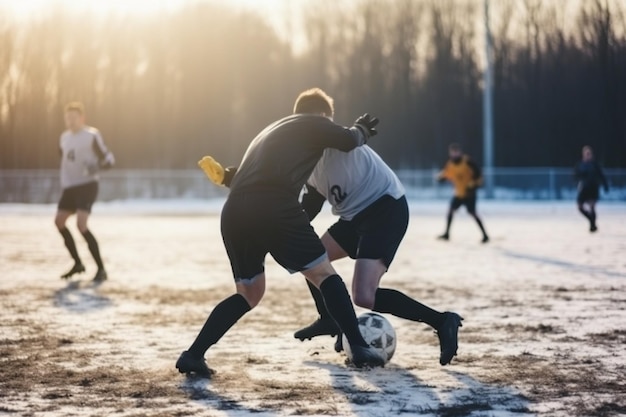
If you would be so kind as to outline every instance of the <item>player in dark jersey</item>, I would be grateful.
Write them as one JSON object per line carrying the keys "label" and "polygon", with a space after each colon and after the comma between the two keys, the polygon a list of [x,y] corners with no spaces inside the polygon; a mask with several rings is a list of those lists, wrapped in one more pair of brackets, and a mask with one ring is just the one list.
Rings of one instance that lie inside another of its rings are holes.
{"label": "player in dark jersey", "polygon": [[85,267],[80,258],[72,235],[66,226],[67,219],[75,212],[77,220],[77,227],[87,243],[90,251],[97,265],[97,272],[92,280],[99,282],[106,280],[107,276],[100,253],[99,246],[94,236],[88,228],[87,222],[98,193],[98,170],[111,168],[115,162],[114,156],[107,148],[99,131],[92,127],[85,125],[84,114],[84,106],[78,102],[72,102],[65,107],[65,121],[67,130],[61,134],[59,146],[61,158],[61,167],[60,174],[62,193],[55,218],[55,223],[74,262],[74,266],[66,273],[61,276],[66,280],[75,274],[85,272]]}
{"label": "player in dark jersey", "polygon": [[464,205],[470,215],[474,218],[480,229],[483,235],[482,242],[487,243],[489,239],[482,222],[476,211],[477,189],[482,183],[482,177],[480,167],[471,160],[468,155],[463,154],[460,144],[453,143],[449,147],[449,159],[437,178],[441,181],[449,180],[454,186],[454,195],[451,201],[447,215],[446,231],[438,238],[442,240],[449,240],[449,236],[450,228],[454,214],[460,207]]}
{"label": "player in dark jersey", "polygon": [[278,263],[291,272],[300,272],[320,290],[330,313],[346,336],[352,349],[354,366],[382,366],[385,362],[363,339],[359,331],[355,313],[345,284],[330,264],[327,253],[311,225],[298,200],[302,188],[326,148],[335,148],[346,152],[364,144],[375,133],[378,120],[367,115],[361,116],[351,128],[342,127],[331,120],[333,113],[332,99],[318,88],[302,92],[296,101],[293,115],[281,119],[265,128],[250,144],[230,184],[231,190],[221,214],[221,231],[234,276],[237,292],[219,303],[211,313],[196,339],[187,351],[183,352],[175,365],[179,372],[210,377],[214,371],[207,367],[204,355],[239,319],[259,303],[263,295],[265,287],[264,258],[269,252]]}
{"label": "player in dark jersey", "polygon": [[[596,222],[597,218],[595,207],[600,195],[599,192],[600,185],[602,185],[605,192],[609,191],[608,183],[600,166],[595,160],[593,154],[593,149],[589,146],[584,146],[582,150],[582,160],[575,166],[575,177],[578,182],[578,193],[577,200],[578,210],[589,220],[590,226],[590,232],[595,232],[598,230]],[[585,209],[586,205],[590,209]]]}

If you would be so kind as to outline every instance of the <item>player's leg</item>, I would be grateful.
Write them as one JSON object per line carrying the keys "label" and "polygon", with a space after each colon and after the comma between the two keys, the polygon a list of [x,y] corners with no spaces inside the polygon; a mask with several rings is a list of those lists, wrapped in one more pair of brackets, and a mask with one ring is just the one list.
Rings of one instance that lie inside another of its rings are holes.
{"label": "player's leg", "polygon": [[81,273],[86,271],[78,254],[75,242],[73,237],[66,225],[68,218],[76,211],[75,192],[75,186],[64,190],[58,204],[58,209],[55,218],[55,224],[57,229],[64,239],[64,243],[74,261],[73,267],[66,273],[61,276],[62,278],[66,279],[77,273]]}
{"label": "player's leg", "polygon": [[474,218],[480,229],[482,233],[483,237],[482,242],[486,243],[490,240],[487,234],[482,221],[478,215],[476,209],[476,205],[477,197],[475,193],[473,193],[465,199],[465,203],[468,213]]}
{"label": "player's leg", "polygon": [[591,212],[586,209],[585,207],[589,200],[587,196],[588,193],[586,187],[579,190],[577,197],[577,205],[579,212],[589,221],[590,227],[590,231],[593,225],[592,221],[592,217]]}
{"label": "player's leg", "polygon": [[107,274],[103,264],[98,243],[95,237],[88,227],[88,222],[92,207],[97,197],[98,191],[98,182],[92,182],[78,187],[77,200],[77,227],[87,243],[90,252],[98,268],[93,280],[96,281],[103,281],[107,279]]}
{"label": "player's leg", "polygon": [[352,286],[352,292],[355,304],[361,307],[382,313],[389,313],[401,318],[419,322],[425,322],[435,329],[439,335],[441,351],[440,361],[442,365],[448,364],[456,353],[458,345],[458,328],[461,324],[461,318],[455,313],[449,312],[441,313],[417,301],[398,290],[379,287],[381,279],[391,264],[408,227],[409,213],[406,198],[395,200],[387,199],[381,202],[380,206],[366,209],[367,213],[358,227],[361,235]]}
{"label": "player's leg", "polygon": [[359,330],[355,312],[351,301],[350,296],[344,283],[340,276],[336,273],[327,258],[323,262],[309,269],[302,271],[306,278],[319,288],[324,298],[325,305],[333,318],[337,323],[342,332],[346,337],[349,343],[353,354],[352,359],[353,364],[358,367],[365,366],[384,366],[384,360],[372,349],[367,344],[363,338]]}
{"label": "player's leg", "polygon": [[[326,251],[331,262],[348,256],[355,257],[358,240],[358,236],[351,225],[350,222],[339,220],[322,236],[321,241]],[[324,335],[336,336],[340,330],[332,318],[325,305],[323,296],[318,288],[308,280],[306,280],[310,292],[314,300],[316,308],[319,314],[318,319],[311,324],[295,332],[294,337],[301,340],[310,339],[317,336]]]}
{"label": "player's leg", "polygon": [[183,352],[176,363],[176,368],[182,373],[194,373],[201,376],[210,377],[214,371],[207,367],[204,357],[207,350],[219,341],[228,330],[242,317],[260,302],[265,290],[264,260],[267,250],[259,238],[263,233],[259,226],[264,223],[263,218],[255,219],[246,211],[246,201],[239,201],[231,196],[224,206],[221,219],[221,229],[224,243],[231,265],[236,285],[236,293],[218,303],[208,317],[196,338],[188,350]]}
{"label": "player's leg", "polygon": [[590,230],[592,232],[596,232],[597,230],[596,220],[597,218],[596,214],[595,207],[597,201],[595,200],[590,200],[589,202],[588,200],[589,210]]}
{"label": "player's leg", "polygon": [[103,281],[107,279],[107,276],[100,253],[98,242],[95,237],[88,228],[88,221],[90,213],[84,210],[77,210],[77,227],[87,243],[90,252],[98,268],[96,274],[93,279],[95,281]]}
{"label": "player's leg", "polygon": [[462,199],[458,198],[459,197],[454,196],[450,202],[447,214],[446,221],[446,229],[444,233],[438,237],[438,239],[445,240],[449,240],[449,235],[450,229],[454,214],[458,208],[462,205]]}

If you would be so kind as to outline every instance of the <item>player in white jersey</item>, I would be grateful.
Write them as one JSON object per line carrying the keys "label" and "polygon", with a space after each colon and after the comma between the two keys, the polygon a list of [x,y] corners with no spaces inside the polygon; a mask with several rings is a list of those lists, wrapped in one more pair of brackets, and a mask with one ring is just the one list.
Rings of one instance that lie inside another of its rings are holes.
{"label": "player in white jersey", "polygon": [[[330,202],[333,212],[341,218],[322,236],[321,240],[331,262],[348,256],[356,260],[352,288],[352,298],[358,306],[382,313],[389,313],[405,319],[427,323],[437,331],[440,343],[440,365],[447,365],[456,354],[458,346],[458,332],[462,318],[454,312],[439,312],[422,304],[399,291],[387,288],[379,288],[380,280],[390,266],[408,225],[409,214],[404,188],[395,174],[370,146],[364,145],[347,153],[327,148],[308,180],[302,202],[303,208],[311,220],[319,213],[325,200]],[[340,330],[329,314],[320,291],[314,285],[308,285],[319,313],[319,318],[312,324],[296,332],[293,337],[302,340],[322,335],[337,335],[336,351],[342,350]],[[228,186],[236,173],[236,168],[230,167],[225,170],[210,157],[205,157],[200,165],[214,182]]]}
{"label": "player in white jersey", "polygon": [[65,122],[67,130],[61,134],[59,146],[61,158],[60,176],[62,192],[55,219],[55,223],[64,240],[66,246],[74,261],[74,266],[61,277],[67,279],[75,274],[84,272],[85,268],[80,258],[73,238],[66,226],[67,219],[74,213],[77,217],[77,227],[85,239],[98,268],[93,281],[103,281],[107,279],[107,274],[101,258],[97,241],[88,228],[87,224],[91,209],[98,193],[98,170],[109,168],[115,164],[114,156],[107,148],[98,130],[85,125],[84,106],[78,102],[71,102],[65,108]]}

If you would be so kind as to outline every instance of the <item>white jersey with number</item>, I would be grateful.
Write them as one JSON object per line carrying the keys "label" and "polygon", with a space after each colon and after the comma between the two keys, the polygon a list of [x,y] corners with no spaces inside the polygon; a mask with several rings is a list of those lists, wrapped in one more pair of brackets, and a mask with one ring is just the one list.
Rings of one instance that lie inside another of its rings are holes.
{"label": "white jersey with number", "polygon": [[405,189],[396,175],[377,153],[368,146],[364,145],[349,152],[344,152],[333,149],[326,149],[307,182],[324,196],[331,205],[333,213],[348,221],[377,200],[386,195],[398,199],[405,195]]}
{"label": "white jersey with number", "polygon": [[63,189],[84,184],[98,180],[98,169],[100,160],[109,153],[107,148],[100,133],[96,128],[86,126],[76,132],[69,130],[63,132],[60,138],[60,149],[62,158],[61,163],[60,175],[61,187]]}

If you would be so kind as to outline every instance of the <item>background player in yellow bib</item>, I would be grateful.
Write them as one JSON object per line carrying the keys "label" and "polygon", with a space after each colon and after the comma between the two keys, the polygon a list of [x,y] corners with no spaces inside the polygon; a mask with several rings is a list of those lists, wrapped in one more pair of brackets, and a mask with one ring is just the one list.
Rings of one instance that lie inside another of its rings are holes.
{"label": "background player in yellow bib", "polygon": [[454,195],[451,201],[447,215],[447,223],[445,233],[438,237],[443,240],[449,240],[449,236],[450,228],[454,213],[459,208],[464,205],[469,213],[476,221],[483,235],[482,243],[487,243],[489,239],[482,222],[476,211],[477,190],[482,184],[482,176],[480,167],[473,162],[468,155],[463,154],[461,146],[457,143],[449,144],[449,159],[443,169],[439,174],[438,179],[442,181],[448,180],[454,185]]}

